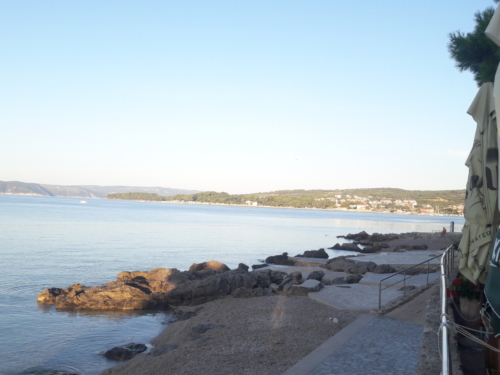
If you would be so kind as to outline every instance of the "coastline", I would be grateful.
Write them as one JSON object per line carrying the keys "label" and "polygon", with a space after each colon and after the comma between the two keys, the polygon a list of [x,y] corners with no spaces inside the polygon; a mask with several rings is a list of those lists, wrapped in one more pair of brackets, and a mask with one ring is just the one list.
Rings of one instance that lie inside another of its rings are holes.
{"label": "coastline", "polygon": [[140,200],[122,199],[114,199],[83,196],[50,196],[38,194],[22,193],[0,193],[0,195],[45,197],[59,198],[99,199],[113,201],[128,201],[146,203],[176,204],[197,205],[224,206],[236,207],[257,208],[289,209],[298,210],[326,211],[345,212],[367,213],[386,214],[421,216],[453,217],[464,218],[463,215],[428,214],[424,213],[404,212],[376,211],[370,210],[357,210],[333,208],[316,208],[300,207],[302,208],[294,207],[283,207],[260,205],[256,206],[244,204],[229,204],[221,203],[199,202],[185,202],[163,201]]}
{"label": "coastline", "polygon": [[146,203],[174,204],[197,205],[224,206],[239,207],[243,207],[256,209],[261,208],[286,209],[299,210],[326,211],[347,212],[364,213],[387,214],[403,215],[418,216],[428,216],[435,217],[433,216],[444,217],[453,217],[464,218],[464,216],[462,215],[429,214],[422,213],[402,212],[379,211],[363,210],[346,210],[335,208],[309,208],[285,207],[269,206],[261,205],[255,206],[243,204],[229,204],[221,203],[199,202],[184,202],[162,201],[135,200],[125,199],[119,199],[99,198],[97,199],[102,199],[122,201],[132,201]]}
{"label": "coastline", "polygon": [[[244,375],[259,374],[270,375],[283,373],[349,324],[362,314],[385,315],[408,321],[424,321],[422,310],[410,309],[398,314],[390,311],[409,302],[426,288],[423,288],[409,298],[403,298],[387,311],[381,311],[362,309],[339,309],[311,298],[277,295],[247,298],[226,297],[195,306],[182,306],[175,309],[178,316],[189,316],[186,320],[180,319],[171,323],[163,332],[150,342],[155,347],[150,352],[138,355],[130,360],[103,371],[100,375],[193,375],[202,373],[209,375]],[[448,246],[460,237],[460,233],[450,234],[443,237],[433,233],[415,233],[389,241],[392,249],[385,251],[398,252],[397,247],[402,245],[411,246],[427,243],[430,251],[434,252]],[[292,272],[295,266],[291,266],[286,272]],[[361,262],[365,255],[359,253]]]}

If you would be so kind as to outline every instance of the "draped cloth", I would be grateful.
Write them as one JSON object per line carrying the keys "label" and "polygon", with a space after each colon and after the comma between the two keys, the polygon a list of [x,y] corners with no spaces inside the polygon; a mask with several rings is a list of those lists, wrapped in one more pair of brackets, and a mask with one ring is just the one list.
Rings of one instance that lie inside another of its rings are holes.
{"label": "draped cloth", "polygon": [[[484,292],[487,300],[484,314],[488,319],[496,337],[500,335],[500,231],[497,231],[496,237],[492,249],[489,264],[489,269],[486,280]],[[486,36],[500,47],[500,5],[496,10],[485,32]],[[493,90],[494,104],[496,113],[500,113],[500,63],[495,76],[495,82]],[[493,222],[492,230],[496,231],[498,224],[495,226]],[[497,132],[497,140],[500,138]],[[500,200],[497,201],[500,205]]]}
{"label": "draped cloth", "polygon": [[492,243],[499,222],[498,207],[498,149],[496,115],[493,97],[493,85],[490,81],[481,86],[468,111],[477,124],[472,150],[467,158],[466,165],[469,169],[466,191],[464,214],[466,220],[463,230],[463,236],[459,245],[458,254],[460,260],[459,267],[460,272],[473,283],[485,283],[489,268]]}

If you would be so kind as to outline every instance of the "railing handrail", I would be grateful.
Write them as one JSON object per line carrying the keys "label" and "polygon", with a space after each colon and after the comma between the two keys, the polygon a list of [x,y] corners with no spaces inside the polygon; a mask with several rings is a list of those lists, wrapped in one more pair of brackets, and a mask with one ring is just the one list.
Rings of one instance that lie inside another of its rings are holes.
{"label": "railing handrail", "polygon": [[[454,266],[454,245],[451,245],[445,249],[444,253],[429,259],[425,261],[397,272],[381,280],[379,284],[379,309],[381,309],[381,291],[395,284],[402,282],[399,281],[382,289],[381,286],[383,281],[421,265],[427,263],[429,268],[429,262],[439,257],[442,259],[440,259],[441,299],[441,319],[440,317],[442,335],[441,336],[442,369],[441,375],[451,375],[452,373],[450,366],[449,342],[447,322],[447,290],[446,279],[449,278]],[[416,275],[411,275],[407,279],[405,274],[403,282]],[[428,276],[427,278],[427,285],[428,283]]]}
{"label": "railing handrail", "polygon": [[[381,281],[383,281],[392,277],[398,274],[404,273],[404,272],[413,268],[415,268],[421,265],[429,262],[437,258],[442,257],[443,254],[439,254],[439,255],[432,257],[427,260],[417,264],[409,267],[400,271],[396,272],[385,278],[380,280]],[[409,275],[412,276],[416,276],[414,275]]]}
{"label": "railing handrail", "polygon": [[447,290],[446,279],[452,271],[454,260],[454,246],[450,245],[445,251],[441,258],[440,266],[441,272],[441,328],[442,332],[441,339],[442,367],[441,375],[450,375],[452,372],[450,366],[449,343],[447,320]]}
{"label": "railing handrail", "polygon": [[393,277],[402,274],[404,275],[402,282],[403,280],[404,287],[406,284],[406,280],[411,279],[409,278],[413,277],[417,275],[410,275],[407,277],[406,273],[407,271],[420,266],[427,263],[428,266],[427,271],[427,285],[428,283],[428,278],[430,261],[431,261],[437,258],[442,257],[443,253],[428,259],[427,260],[406,268],[400,271],[396,272],[385,278],[380,280],[379,283],[379,311],[381,308],[381,294],[382,290],[384,290],[392,286],[400,283],[402,281],[398,281],[392,284],[388,285],[383,288],[382,287],[382,282]]}

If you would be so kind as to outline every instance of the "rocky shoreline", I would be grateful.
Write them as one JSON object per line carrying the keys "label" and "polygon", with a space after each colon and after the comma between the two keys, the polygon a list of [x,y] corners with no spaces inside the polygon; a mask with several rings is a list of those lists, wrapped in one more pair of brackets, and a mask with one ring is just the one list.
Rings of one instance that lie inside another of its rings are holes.
{"label": "rocky shoreline", "polygon": [[[175,322],[159,337],[165,336],[166,332],[179,330],[180,325],[189,327],[188,331],[177,333],[184,339],[175,341],[168,338],[153,340],[154,348],[148,353],[140,354],[143,350],[142,344],[133,343],[111,349],[110,358],[127,359],[134,357],[133,363],[157,363],[157,357],[172,358],[181,357],[179,347],[191,347],[190,341],[205,342],[214,332],[225,331],[224,326],[198,317],[198,311],[206,312],[206,306],[217,306],[213,321],[222,321],[215,316],[221,313],[220,308],[225,305],[242,310],[241,315],[245,317],[243,324],[249,319],[257,319],[242,311],[256,305],[263,311],[274,304],[276,308],[281,305],[290,307],[282,314],[293,314],[295,318],[309,321],[316,311],[328,310],[327,330],[323,325],[318,331],[326,329],[330,336],[341,324],[330,329],[334,318],[338,322],[342,318],[345,325],[360,312],[342,311],[327,307],[309,299],[299,298],[319,290],[326,285],[354,284],[359,282],[365,273],[392,273],[398,270],[390,265],[364,261],[355,255],[330,258],[324,249],[306,251],[293,257],[285,253],[268,257],[265,264],[252,265],[252,271],[247,265],[241,264],[235,269],[231,270],[224,264],[213,260],[194,264],[187,271],[159,268],[148,271],[125,271],[118,274],[116,280],[101,286],[88,287],[77,283],[67,288],[48,288],[37,296],[38,303],[53,305],[58,309],[73,310],[113,310],[174,309]],[[435,234],[408,233],[402,234],[368,234],[364,232],[343,236],[352,243],[336,244],[332,248],[350,249],[361,254],[386,251],[417,250],[422,248],[422,244],[414,245],[415,241],[434,238]],[[295,266],[312,263],[322,268],[310,273],[305,278],[300,271],[282,272],[274,265]],[[105,374],[143,374],[164,373],[152,371],[138,372],[138,367],[123,365],[106,370]],[[345,276],[332,278],[324,274],[330,271],[343,272]],[[278,361],[280,372],[285,363],[290,366],[290,358],[284,361]],[[214,373],[247,373],[243,371],[226,372],[219,369]],[[276,373],[272,363],[268,363],[269,373]],[[180,370],[169,373],[181,374],[196,373]],[[191,320],[199,323],[195,325],[184,323]],[[298,311],[290,306],[300,306],[302,310]],[[251,298],[252,302],[243,300],[252,297],[267,297],[263,298]],[[252,335],[248,333],[246,338],[252,340]],[[186,309],[187,305],[199,307]],[[232,326],[236,322],[225,322]],[[311,328],[319,337],[323,336]]]}
{"label": "rocky shoreline", "polygon": [[[89,287],[79,284],[74,284],[67,288],[49,288],[40,293],[37,298],[38,304],[54,305],[58,309],[73,310],[77,309],[92,310],[122,310],[167,309],[174,306],[201,304],[230,295],[236,298],[268,296],[275,294],[282,295],[308,295],[302,288],[292,288],[311,280],[307,285],[313,292],[324,284],[329,285],[333,283],[353,282],[367,272],[380,273],[396,272],[394,268],[383,264],[378,265],[372,262],[366,262],[347,256],[337,257],[329,260],[320,266],[328,270],[347,273],[354,276],[337,280],[322,280],[324,273],[318,272],[303,280],[300,272],[287,273],[269,269],[268,264],[292,266],[300,263],[300,258],[328,259],[329,256],[324,249],[306,251],[291,258],[287,253],[266,258],[265,264],[253,265],[251,272],[246,264],[240,264],[237,269],[231,270],[224,264],[214,260],[192,265],[187,272],[174,269],[159,268],[148,271],[124,271],[118,274],[116,280],[100,286]],[[400,235],[368,235],[364,232],[354,235],[346,235],[347,240],[360,238],[366,246],[363,250],[355,242],[335,245],[332,249],[350,250],[365,253],[367,248],[372,252],[379,251],[390,246],[370,239],[392,240],[399,239]]]}

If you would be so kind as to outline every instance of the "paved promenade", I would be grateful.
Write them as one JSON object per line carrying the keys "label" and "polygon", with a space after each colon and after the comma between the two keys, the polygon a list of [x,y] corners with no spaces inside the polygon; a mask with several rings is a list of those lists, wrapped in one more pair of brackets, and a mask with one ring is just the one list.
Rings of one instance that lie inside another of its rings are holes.
{"label": "paved promenade", "polygon": [[423,329],[422,325],[384,317],[379,317],[368,315],[361,315],[359,318],[323,344],[282,375],[415,375],[418,363],[418,355],[422,338]]}

